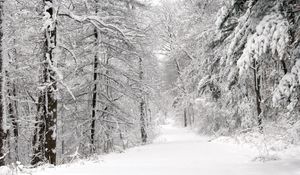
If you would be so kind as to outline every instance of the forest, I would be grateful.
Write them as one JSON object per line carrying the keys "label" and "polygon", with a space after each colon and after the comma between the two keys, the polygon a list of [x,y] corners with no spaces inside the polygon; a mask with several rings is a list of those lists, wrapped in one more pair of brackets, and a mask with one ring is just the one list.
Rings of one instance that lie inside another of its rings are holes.
{"label": "forest", "polygon": [[80,159],[89,159],[97,155],[107,155],[153,144],[159,138],[161,126],[170,123],[170,118],[180,127],[193,131],[199,135],[211,138],[209,142],[226,138],[255,145],[259,151],[259,155],[254,159],[264,161],[279,160],[279,156],[271,154],[272,151],[285,151],[292,147],[299,148],[300,138],[300,0],[295,0],[0,0],[0,167],[7,167],[17,169],[24,166],[31,169],[46,165],[59,166]]}

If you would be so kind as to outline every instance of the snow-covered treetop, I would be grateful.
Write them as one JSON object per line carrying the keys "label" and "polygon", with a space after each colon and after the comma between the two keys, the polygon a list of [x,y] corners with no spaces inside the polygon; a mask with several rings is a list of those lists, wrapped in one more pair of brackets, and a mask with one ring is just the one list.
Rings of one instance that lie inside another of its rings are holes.
{"label": "snow-covered treetop", "polygon": [[248,37],[246,45],[242,55],[238,60],[237,64],[240,69],[240,73],[241,73],[250,66],[253,61],[258,61],[263,58],[263,55],[271,51],[272,57],[276,59],[282,60],[286,58],[286,49],[290,40],[290,37],[288,33],[289,27],[289,23],[281,14],[272,12],[270,15],[265,16],[261,22],[260,22],[256,28],[256,32],[252,35]]}
{"label": "snow-covered treetop", "polygon": [[[281,80],[279,84],[274,92],[273,97],[273,105],[275,106],[284,98],[290,98],[292,94],[295,90],[295,87],[300,85],[300,60],[297,60],[290,73],[287,73]],[[293,104],[293,101],[292,102]]]}

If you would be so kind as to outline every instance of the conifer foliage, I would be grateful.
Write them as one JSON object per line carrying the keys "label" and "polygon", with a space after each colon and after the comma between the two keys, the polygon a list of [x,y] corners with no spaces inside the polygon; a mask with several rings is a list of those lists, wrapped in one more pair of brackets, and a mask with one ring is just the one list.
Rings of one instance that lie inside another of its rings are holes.
{"label": "conifer foliage", "polygon": [[[270,128],[275,129],[278,123],[284,127],[287,134],[296,140],[300,136],[291,135],[292,130],[297,126],[299,88],[299,77],[298,72],[299,60],[299,1],[295,0],[282,1],[272,0],[252,0],[212,1],[199,0],[187,2],[178,1],[171,6],[180,11],[179,16],[167,10],[162,13],[171,13],[174,17],[170,21],[177,21],[166,30],[173,39],[171,43],[172,47],[165,52],[170,60],[177,60],[177,64],[172,65],[172,69],[176,70],[180,64],[180,73],[173,82],[176,88],[169,88],[169,94],[174,100],[173,107],[180,110],[176,111],[184,124],[189,119],[188,124],[199,128],[203,133],[228,135],[246,131],[271,132]],[[171,61],[166,63],[171,64]]]}

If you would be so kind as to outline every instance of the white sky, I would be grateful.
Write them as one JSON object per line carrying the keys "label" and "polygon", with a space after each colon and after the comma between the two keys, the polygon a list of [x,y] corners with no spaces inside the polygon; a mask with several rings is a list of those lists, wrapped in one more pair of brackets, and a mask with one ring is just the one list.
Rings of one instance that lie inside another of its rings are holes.
{"label": "white sky", "polygon": [[153,2],[153,4],[158,4],[156,5],[160,4],[160,1],[162,0],[152,0]]}
{"label": "white sky", "polygon": [[[171,1],[169,2],[173,1],[177,1],[175,0],[149,0],[150,1],[155,5],[160,5],[162,1]],[[146,1],[147,1],[147,0],[146,0]]]}

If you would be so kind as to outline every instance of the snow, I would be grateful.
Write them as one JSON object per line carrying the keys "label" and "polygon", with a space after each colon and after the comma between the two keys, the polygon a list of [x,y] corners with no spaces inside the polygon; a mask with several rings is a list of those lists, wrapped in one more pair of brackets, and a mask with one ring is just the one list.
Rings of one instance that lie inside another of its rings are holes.
{"label": "snow", "polygon": [[[288,175],[300,175],[300,161],[299,156],[297,156],[275,161],[263,162],[252,161],[255,156],[254,151],[249,148],[238,146],[237,144],[213,141],[206,137],[200,136],[190,130],[174,126],[174,122],[169,121],[168,124],[161,126],[161,135],[154,140],[153,144],[143,146],[130,149],[123,153],[116,153],[100,156],[92,160],[79,160],[70,164],[53,167],[42,167],[32,170],[26,170],[26,172],[31,171],[32,175],[115,175],[119,174],[128,175],[200,175]],[[6,167],[3,171],[8,171]],[[0,173],[1,175],[6,174]]]}
{"label": "snow", "polygon": [[[288,33],[289,27],[288,21],[281,15],[276,13],[272,13],[269,15],[265,16],[261,22],[260,22],[256,28],[256,33],[255,33],[249,37],[242,55],[241,56],[238,61],[237,64],[240,69],[240,74],[242,74],[245,70],[249,68],[254,61],[258,61],[263,58],[263,55],[267,53],[269,48],[271,50],[273,58],[277,58],[281,60],[285,59],[285,56],[287,48],[288,47],[290,38]],[[241,36],[245,36],[243,33]]]}
{"label": "snow", "polygon": [[0,167],[0,174],[3,175],[8,175],[12,174],[11,169],[10,168],[5,166],[6,167]]}
{"label": "snow", "polygon": [[215,25],[216,25],[219,30],[222,26],[221,26],[223,22],[226,18],[230,12],[228,8],[225,6],[223,6],[219,11],[217,15],[218,18],[217,19],[215,23]]}
{"label": "snow", "polygon": [[[292,68],[291,72],[284,75],[280,81],[279,84],[274,92],[273,97],[273,103],[275,107],[284,97],[290,98],[293,94],[295,92],[295,88],[300,84],[300,60],[298,59],[297,59],[295,64]],[[292,97],[291,99],[291,103],[287,106],[288,110],[292,111],[297,103],[298,102],[298,98],[296,97]]]}

